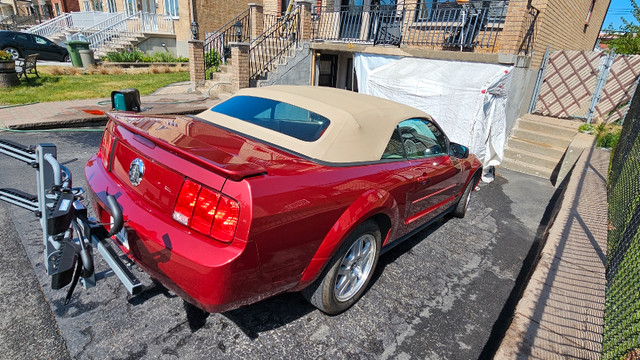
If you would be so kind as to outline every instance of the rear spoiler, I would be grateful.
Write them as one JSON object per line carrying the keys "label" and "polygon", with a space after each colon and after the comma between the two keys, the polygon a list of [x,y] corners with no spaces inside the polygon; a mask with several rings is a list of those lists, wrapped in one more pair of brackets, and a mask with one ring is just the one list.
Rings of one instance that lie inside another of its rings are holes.
{"label": "rear spoiler", "polygon": [[[155,115],[147,116],[130,113],[108,113],[106,115],[118,125],[135,134],[142,137],[148,141],[152,142],[152,146],[158,146],[206,169],[225,177],[235,181],[239,181],[248,177],[266,174],[267,170],[263,167],[254,163],[240,160],[233,155],[218,149],[211,148],[207,156],[195,153],[190,149],[182,148],[170,145],[166,140],[149,134],[147,129],[151,129],[164,126],[168,122],[175,124],[183,125],[188,129],[188,123],[199,121],[193,117],[164,115],[163,116]],[[220,160],[230,158],[236,159],[233,163],[227,162],[221,162]],[[135,125],[144,123],[144,129]]]}

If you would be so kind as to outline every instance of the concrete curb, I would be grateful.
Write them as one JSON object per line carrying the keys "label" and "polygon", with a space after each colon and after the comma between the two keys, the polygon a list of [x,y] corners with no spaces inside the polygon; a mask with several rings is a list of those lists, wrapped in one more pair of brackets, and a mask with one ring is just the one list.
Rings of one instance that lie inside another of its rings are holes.
{"label": "concrete curb", "polygon": [[606,179],[609,152],[593,149],[593,140],[581,142],[585,146],[568,181],[558,213],[547,233],[536,265],[516,309],[510,325],[494,358],[499,359],[542,358],[568,358],[597,359],[600,355],[605,288],[603,251],[606,247],[607,219],[602,214],[607,214]]}

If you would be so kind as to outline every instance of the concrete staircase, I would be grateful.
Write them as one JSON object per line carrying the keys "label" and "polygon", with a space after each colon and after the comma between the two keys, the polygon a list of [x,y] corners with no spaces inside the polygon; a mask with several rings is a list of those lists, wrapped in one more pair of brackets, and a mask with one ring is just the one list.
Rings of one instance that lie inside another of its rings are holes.
{"label": "concrete staircase", "polygon": [[[297,79],[283,79],[283,74],[295,66],[307,56],[309,56],[310,52],[308,43],[305,43],[300,46],[294,46],[288,49],[275,61],[271,63],[269,67],[256,81],[252,79],[252,86],[257,86],[259,87],[273,85],[283,82],[289,84],[295,84]],[[307,79],[305,83],[308,83],[308,77]]]}
{"label": "concrete staircase", "polygon": [[125,35],[117,36],[106,42],[97,49],[96,49],[94,53],[96,58],[103,56],[110,52],[117,52],[126,49],[130,49],[134,47],[144,41],[148,37],[142,33],[137,33],[132,35],[127,36]]}
{"label": "concrete staircase", "polygon": [[556,174],[567,148],[577,133],[581,121],[568,120],[546,117],[532,114],[528,114],[518,119],[506,146],[502,166],[508,169],[544,178],[551,179],[555,169]]}
{"label": "concrete staircase", "polygon": [[210,98],[216,97],[222,100],[226,100],[228,98],[233,94],[232,75],[232,71],[231,60],[227,60],[227,64],[219,66],[219,71],[211,74],[211,79],[205,80],[205,85],[207,93]]}

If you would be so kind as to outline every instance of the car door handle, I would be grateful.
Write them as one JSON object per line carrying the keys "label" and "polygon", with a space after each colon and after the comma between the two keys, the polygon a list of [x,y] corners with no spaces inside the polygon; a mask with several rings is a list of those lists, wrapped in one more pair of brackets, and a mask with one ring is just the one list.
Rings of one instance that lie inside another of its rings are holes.
{"label": "car door handle", "polygon": [[418,177],[417,180],[421,185],[425,185],[429,182],[429,178],[427,174],[425,173],[423,173],[423,175]]}

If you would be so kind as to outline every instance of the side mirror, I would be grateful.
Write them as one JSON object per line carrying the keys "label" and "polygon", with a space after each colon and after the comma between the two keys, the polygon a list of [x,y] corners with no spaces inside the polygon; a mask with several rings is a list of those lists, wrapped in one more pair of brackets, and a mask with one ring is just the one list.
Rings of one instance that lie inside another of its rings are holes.
{"label": "side mirror", "polygon": [[455,157],[458,158],[467,158],[469,155],[469,149],[465,146],[455,143],[451,142],[453,143],[450,143],[450,155]]}

